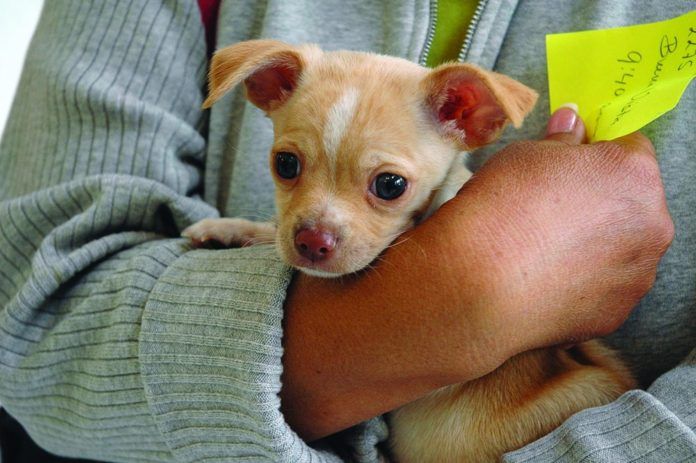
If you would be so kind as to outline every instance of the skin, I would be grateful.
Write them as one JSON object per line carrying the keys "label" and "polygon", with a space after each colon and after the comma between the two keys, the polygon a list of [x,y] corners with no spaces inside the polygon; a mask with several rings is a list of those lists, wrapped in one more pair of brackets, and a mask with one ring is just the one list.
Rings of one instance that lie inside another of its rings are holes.
{"label": "skin", "polygon": [[401,243],[388,249],[372,270],[338,280],[319,279],[298,272],[291,286],[286,303],[282,408],[288,424],[306,440],[318,439],[400,406],[443,386],[482,377],[516,354],[532,349],[583,340],[608,334],[618,328],[654,281],[658,262],[672,241],[674,232],[653,147],[643,135],[635,133],[612,142],[582,144],[584,128],[578,118],[576,125],[558,129],[558,111],[548,126],[552,131],[545,140],[514,143],[493,157],[455,197],[421,225],[403,235]]}

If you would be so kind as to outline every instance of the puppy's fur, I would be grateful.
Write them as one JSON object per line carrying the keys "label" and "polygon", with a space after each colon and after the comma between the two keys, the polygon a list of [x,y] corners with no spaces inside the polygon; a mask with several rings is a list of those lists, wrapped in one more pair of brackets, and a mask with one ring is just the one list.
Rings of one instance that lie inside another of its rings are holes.
{"label": "puppy's fur", "polygon": [[[288,180],[275,173],[277,226],[238,219],[206,219],[183,232],[197,244],[215,240],[226,245],[245,245],[275,240],[277,249],[287,263],[310,274],[328,277],[355,272],[368,266],[398,236],[452,197],[471,174],[463,167],[462,153],[494,141],[508,122],[517,127],[536,102],[536,93],[513,79],[466,64],[449,63],[430,70],[398,58],[346,51],[324,52],[312,45],[294,46],[270,40],[244,42],[219,50],[214,56],[210,74],[210,94],[204,105],[209,106],[242,81],[249,101],[266,112],[273,122],[274,142],[269,159],[274,173],[277,153],[291,153],[299,159],[299,176]],[[516,449],[554,429],[576,411],[612,401],[634,385],[630,373],[612,351],[597,342],[587,342],[570,349],[551,348],[518,355],[487,376],[468,383],[444,388],[389,414],[392,458],[399,462],[495,462],[504,452]],[[404,193],[391,201],[379,198],[374,191],[375,178],[384,173],[397,174],[408,181]],[[330,252],[316,259],[301,251],[296,241],[303,230],[330,243]]]}

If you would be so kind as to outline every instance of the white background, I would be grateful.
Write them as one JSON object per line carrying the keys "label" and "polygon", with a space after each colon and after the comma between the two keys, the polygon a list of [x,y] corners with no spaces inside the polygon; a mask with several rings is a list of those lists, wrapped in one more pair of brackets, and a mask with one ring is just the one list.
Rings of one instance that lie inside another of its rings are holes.
{"label": "white background", "polygon": [[0,132],[4,131],[9,110],[15,93],[27,48],[39,17],[43,0],[0,0]]}

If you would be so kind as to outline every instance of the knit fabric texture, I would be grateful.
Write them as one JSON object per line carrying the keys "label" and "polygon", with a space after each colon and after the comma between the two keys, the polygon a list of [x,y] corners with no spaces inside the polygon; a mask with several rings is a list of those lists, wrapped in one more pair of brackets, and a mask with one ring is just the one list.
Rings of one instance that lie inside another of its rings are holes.
{"label": "knit fabric texture", "polygon": [[[268,246],[226,250],[195,250],[177,236],[190,223],[220,214],[266,219],[273,214],[273,188],[266,160],[272,137],[270,122],[236,90],[221,100],[208,115],[199,109],[205,94],[206,42],[196,1],[105,0],[97,2],[47,0],[34,37],[0,150],[0,402],[42,447],[57,454],[113,462],[287,462],[378,461],[377,445],[387,438],[386,424],[378,417],[347,431],[331,442],[307,445],[286,424],[280,411],[283,300],[292,273]],[[632,391],[610,405],[578,413],[549,436],[505,457],[507,462],[661,462],[696,461],[696,354],[691,354],[696,336],[696,165],[693,110],[696,98],[693,86],[686,93],[680,107],[645,129],[658,151],[678,238],[662,262],[656,285],[623,328],[608,340],[632,363],[645,389]],[[228,0],[221,3],[217,46],[251,38],[271,37],[295,43],[315,42],[328,49],[345,48],[387,53],[423,63],[430,30],[431,2],[425,0],[343,1]],[[507,73],[542,92],[540,103],[521,132],[508,132],[500,143],[479,154],[479,161],[515,138],[537,138],[548,115],[543,44],[544,33],[614,26],[665,19],[690,9],[689,2],[605,2],[488,0],[482,5],[466,55],[469,61]]]}

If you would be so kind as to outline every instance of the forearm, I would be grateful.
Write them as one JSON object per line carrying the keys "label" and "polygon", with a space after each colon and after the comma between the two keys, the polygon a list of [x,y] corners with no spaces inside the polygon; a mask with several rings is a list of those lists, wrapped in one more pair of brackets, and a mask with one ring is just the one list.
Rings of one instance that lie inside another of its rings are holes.
{"label": "forearm", "polygon": [[488,334],[499,333],[489,309],[494,271],[490,263],[491,248],[483,245],[474,237],[480,236],[482,221],[477,221],[472,207],[458,215],[439,214],[398,240],[401,244],[391,247],[373,269],[362,274],[338,280],[317,279],[298,273],[291,287],[285,304],[284,373],[281,395],[284,415],[293,428],[305,438],[311,440],[330,434],[414,400],[437,388],[478,377],[497,367],[508,356],[507,347]]}
{"label": "forearm", "polygon": [[[318,280],[299,276],[286,303],[284,408],[288,421],[307,439],[320,437],[413,400],[438,387],[479,377],[514,355],[527,350],[606,335],[620,326],[637,302],[653,284],[656,264],[671,242],[673,232],[651,145],[636,133],[617,142],[575,147],[559,142],[529,142],[512,145],[494,157],[464,187],[460,193],[423,224],[402,237],[402,243],[388,249],[382,259],[362,275],[339,281]],[[633,208],[625,208],[629,197]],[[593,161],[600,170],[588,167]]]}

